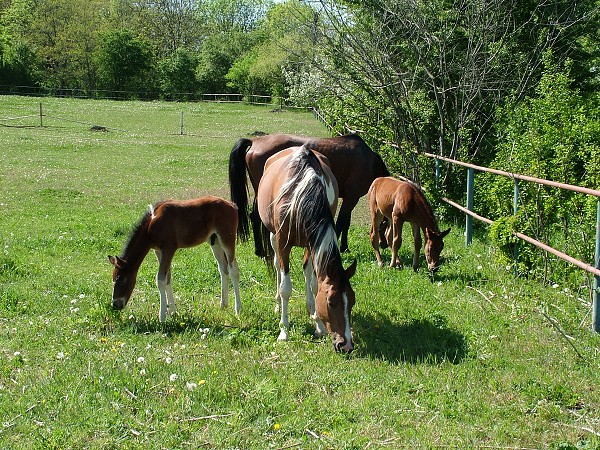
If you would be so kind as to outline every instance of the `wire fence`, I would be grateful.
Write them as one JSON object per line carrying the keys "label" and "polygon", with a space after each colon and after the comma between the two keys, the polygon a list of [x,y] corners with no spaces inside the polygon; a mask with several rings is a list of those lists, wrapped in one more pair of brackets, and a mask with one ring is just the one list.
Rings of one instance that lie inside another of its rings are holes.
{"label": "wire fence", "polygon": [[232,93],[213,93],[179,92],[166,94],[153,91],[102,90],[100,89],[88,90],[77,88],[51,88],[36,86],[28,86],[0,85],[0,95],[17,95],[39,97],[75,98],[82,99],[125,100],[140,100],[144,101],[157,100],[180,102],[207,102],[230,103],[241,103],[264,106],[282,109],[309,109],[302,106],[297,106],[289,98],[265,95]]}

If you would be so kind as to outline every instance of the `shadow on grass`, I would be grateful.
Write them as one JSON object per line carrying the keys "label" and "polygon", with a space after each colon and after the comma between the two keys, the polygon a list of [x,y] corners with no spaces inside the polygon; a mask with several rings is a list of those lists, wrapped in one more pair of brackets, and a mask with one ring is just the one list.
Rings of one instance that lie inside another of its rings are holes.
{"label": "shadow on grass", "polygon": [[432,319],[415,319],[405,323],[394,323],[387,318],[377,313],[370,313],[366,314],[353,314],[353,329],[359,355],[385,360],[394,363],[400,362],[437,364],[448,361],[454,364],[458,364],[467,357],[468,351],[467,341],[463,335],[447,326],[445,318],[439,316]]}

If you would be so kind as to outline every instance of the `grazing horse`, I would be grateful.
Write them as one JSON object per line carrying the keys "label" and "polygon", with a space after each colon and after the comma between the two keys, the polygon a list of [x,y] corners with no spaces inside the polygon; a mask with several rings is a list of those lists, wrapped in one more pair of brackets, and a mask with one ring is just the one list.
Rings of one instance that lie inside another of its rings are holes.
{"label": "grazing horse", "polygon": [[[336,223],[336,231],[340,239],[340,251],[348,251],[347,235],[351,220],[351,214],[359,199],[366,194],[372,181],[377,177],[388,176],[389,172],[380,156],[371,150],[361,137],[354,134],[329,138],[314,138],[282,134],[271,134],[250,139],[240,138],[231,151],[229,163],[229,179],[232,201],[238,206],[239,222],[239,235],[243,242],[249,238],[247,172],[255,194],[262,176],[267,159],[276,153],[291,147],[306,145],[322,154],[329,159],[331,169],[339,185],[339,197],[343,199]],[[256,254],[264,258],[268,245],[268,235],[257,214],[256,194],[250,217],[254,237]]]}
{"label": "grazing horse", "polygon": [[160,322],[164,322],[167,314],[174,313],[175,307],[172,286],[171,263],[177,249],[193,247],[209,240],[212,252],[217,262],[221,280],[221,308],[228,306],[228,283],[230,275],[234,286],[236,316],[241,310],[238,267],[235,257],[235,246],[237,226],[237,207],[226,199],[210,196],[200,198],[184,201],[171,200],[160,202],[150,207],[134,230],[126,245],[122,257],[108,256],[109,262],[114,265],[113,278],[114,285],[113,294],[113,307],[120,310],[126,306],[134,288],[139,268],[143,260],[150,250],[154,249],[159,262],[159,267],[156,280],[160,295]]}
{"label": "grazing horse", "polygon": [[[422,190],[417,184],[406,179],[400,180],[390,177],[382,177],[374,180],[368,192],[368,199],[372,221],[371,225],[370,238],[379,266],[384,266],[379,249],[379,242],[386,240],[390,247],[392,253],[390,267],[401,267],[398,257],[398,253],[402,240],[402,227],[405,222],[410,222],[414,240],[413,270],[417,271],[419,267],[420,252],[422,244],[421,230],[426,238],[425,253],[428,269],[432,272],[439,268],[439,257],[444,245],[443,239],[451,230],[440,232],[435,219],[433,211]],[[384,217],[391,221],[390,227],[385,235],[380,231],[380,225]]]}
{"label": "grazing horse", "polygon": [[306,306],[309,314],[316,324],[315,338],[329,333],[336,351],[352,352],[353,344],[350,326],[351,311],[355,301],[355,295],[349,281],[356,271],[356,260],[347,269],[343,269],[333,218],[337,203],[337,183],[330,169],[307,145],[277,153],[268,160],[257,191],[258,199],[257,205],[260,218],[270,233],[271,244],[274,251],[274,264],[277,275],[277,290],[276,299],[281,306],[280,334],[278,340],[287,340],[289,327],[288,316],[288,303],[292,290],[290,275],[290,253],[293,246],[305,248],[303,266],[306,290]]}

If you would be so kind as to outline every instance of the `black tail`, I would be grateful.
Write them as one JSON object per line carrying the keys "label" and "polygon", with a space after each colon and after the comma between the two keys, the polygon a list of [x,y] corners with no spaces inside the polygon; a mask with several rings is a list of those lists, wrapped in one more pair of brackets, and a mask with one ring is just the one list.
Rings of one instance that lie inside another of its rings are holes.
{"label": "black tail", "polygon": [[247,149],[252,145],[252,140],[245,138],[240,138],[234,146],[230,154],[229,163],[229,180],[231,200],[235,203],[238,208],[238,235],[242,242],[248,241],[249,235],[249,228],[248,205],[249,200],[248,189],[248,180],[246,172],[246,165],[245,158]]}
{"label": "black tail", "polygon": [[263,223],[260,218],[256,200],[253,204],[252,210],[250,214],[250,219],[252,224],[252,228],[255,246],[255,254],[261,258],[265,258],[267,262],[272,262],[274,251],[271,245],[270,238],[270,232]]}

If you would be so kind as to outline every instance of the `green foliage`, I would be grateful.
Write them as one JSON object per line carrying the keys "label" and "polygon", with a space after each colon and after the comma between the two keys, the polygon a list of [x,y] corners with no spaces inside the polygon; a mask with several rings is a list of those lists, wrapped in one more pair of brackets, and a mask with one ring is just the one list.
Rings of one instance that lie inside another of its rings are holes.
{"label": "green foliage", "polygon": [[143,38],[134,36],[132,31],[125,29],[111,30],[104,35],[96,56],[100,78],[103,88],[115,91],[131,91],[135,93],[149,90],[153,88],[152,53],[149,43]]}
{"label": "green foliage", "polygon": [[[0,132],[0,156],[4,165],[0,186],[4,196],[0,203],[0,438],[1,448],[224,448],[415,448],[431,445],[441,447],[598,448],[597,419],[600,415],[600,393],[594,388],[600,367],[596,355],[600,337],[590,332],[588,292],[575,283],[553,289],[525,279],[515,279],[493,261],[495,250],[484,238],[466,248],[460,227],[446,238],[442,267],[432,278],[424,271],[380,269],[368,239],[368,210],[363,198],[355,210],[344,267],[357,258],[357,272],[351,281],[358,299],[351,318],[357,349],[349,356],[334,353],[329,339],[312,340],[313,323],[306,313],[301,250],[293,250],[291,272],[294,287],[290,308],[291,329],[289,342],[277,342],[279,316],[273,311],[276,286],[250,243],[237,243],[236,254],[241,271],[242,315],[218,308],[220,288],[215,261],[207,244],[178,252],[173,263],[173,284],[178,310],[165,324],[158,323],[157,263],[152,254],[143,262],[133,296],[125,311],[112,311],[110,267],[105,256],[119,251],[148,203],[161,198],[188,198],[211,193],[227,198],[227,159],[235,140],[255,130],[321,135],[327,132],[308,112],[274,113],[265,108],[234,104],[108,101],[0,96],[1,115],[23,118]],[[411,235],[407,226],[399,257],[407,267],[412,259]],[[35,113],[41,100],[48,115],[44,128],[37,128]],[[181,110],[190,126],[188,135],[177,134]],[[98,134],[81,122],[104,124],[111,131]],[[557,331],[540,311],[550,316],[569,338]]]}
{"label": "green foliage", "polygon": [[[536,96],[517,104],[510,104],[500,112],[500,128],[502,132],[494,167],[508,171],[596,189],[600,186],[598,163],[600,156],[600,118],[597,97],[584,98],[572,87],[568,64],[562,69],[553,63],[551,56],[547,54],[545,71],[537,90]],[[566,249],[573,256],[586,261],[593,260],[589,244],[594,240],[596,212],[596,199],[555,188],[544,187],[533,183],[519,182],[520,231],[546,242],[555,242],[555,247]],[[484,183],[486,187],[481,206],[493,218],[502,217],[512,213],[513,183],[505,178],[487,176]],[[535,265],[544,266],[538,257],[529,260],[530,270]]]}
{"label": "green foliage", "polygon": [[198,90],[199,84],[195,76],[198,59],[194,53],[184,48],[180,48],[172,55],[161,60],[159,65],[160,81],[160,89],[164,96],[169,99],[187,100],[190,95],[193,96]]}

